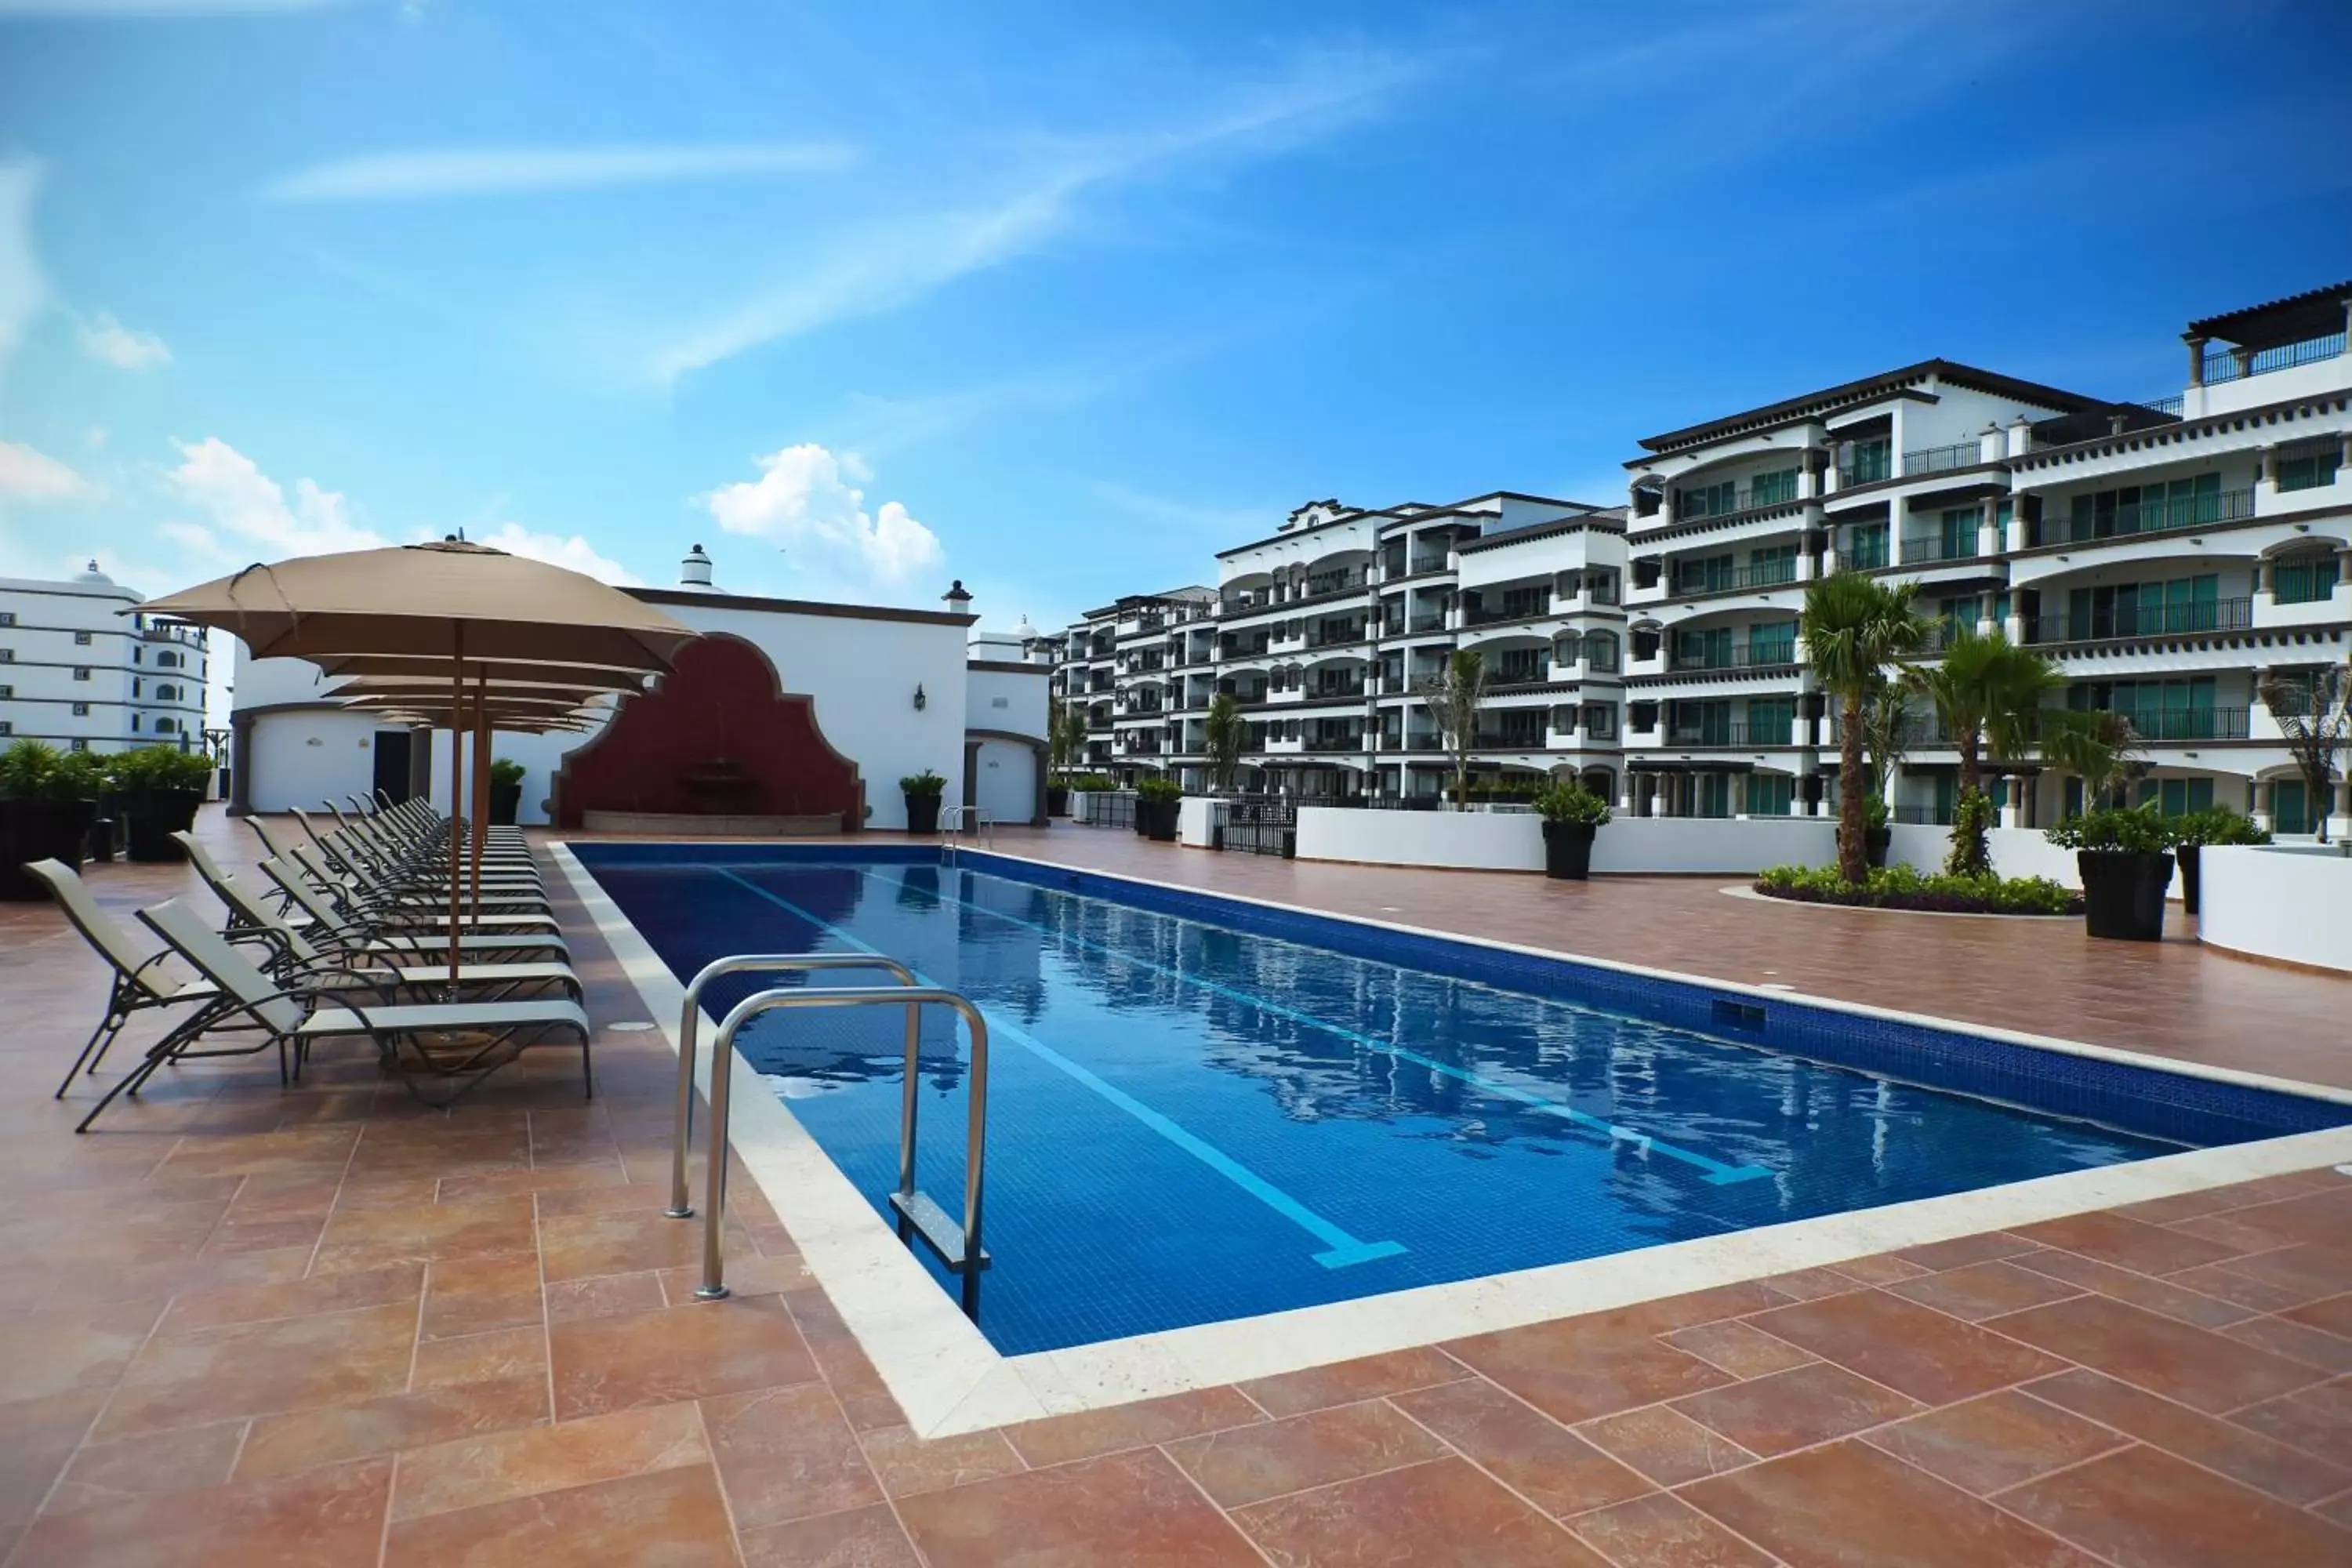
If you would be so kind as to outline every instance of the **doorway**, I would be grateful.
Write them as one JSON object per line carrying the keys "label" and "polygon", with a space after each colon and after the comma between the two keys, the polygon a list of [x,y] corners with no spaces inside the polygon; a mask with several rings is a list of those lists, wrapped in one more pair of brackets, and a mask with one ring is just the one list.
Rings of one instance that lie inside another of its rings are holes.
{"label": "doorway", "polygon": [[404,729],[381,729],[373,733],[371,749],[373,760],[373,790],[381,792],[395,805],[411,799],[411,760],[412,732]]}

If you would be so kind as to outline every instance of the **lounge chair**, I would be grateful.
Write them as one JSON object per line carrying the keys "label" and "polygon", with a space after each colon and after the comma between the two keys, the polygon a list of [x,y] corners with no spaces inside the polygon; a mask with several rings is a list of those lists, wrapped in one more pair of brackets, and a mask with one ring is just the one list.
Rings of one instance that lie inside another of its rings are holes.
{"label": "lounge chair", "polygon": [[55,1092],[62,1100],[79,1072],[95,1073],[106,1051],[134,1013],[161,1008],[196,1005],[199,1013],[175,1026],[174,1036],[200,1024],[221,999],[217,987],[205,980],[184,978],[163,966],[173,957],[169,947],[151,953],[142,952],[129,932],[100,909],[76,871],[53,858],[26,864],[26,870],[45,883],[74,928],[113,971],[104,1014]]}
{"label": "lounge chair", "polygon": [[[405,932],[347,917],[294,866],[272,858],[260,863],[258,870],[285,895],[287,904],[308,917],[308,926],[315,934],[339,941],[364,941],[372,950],[396,955],[447,954],[446,925],[438,921],[430,929],[415,923]],[[459,935],[460,958],[517,958],[530,953],[558,960],[568,959],[568,945],[562,937],[551,932],[494,934],[477,932]]]}

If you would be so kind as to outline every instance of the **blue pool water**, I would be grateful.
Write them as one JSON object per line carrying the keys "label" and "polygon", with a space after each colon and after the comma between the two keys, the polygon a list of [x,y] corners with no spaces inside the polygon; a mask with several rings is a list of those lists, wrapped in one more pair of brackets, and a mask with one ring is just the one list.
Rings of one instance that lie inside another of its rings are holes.
{"label": "blue pool water", "polygon": [[[975,1001],[990,1021],[992,1047],[982,1330],[1003,1353],[1027,1352],[1470,1278],[2102,1165],[2341,1120],[2341,1110],[2284,1096],[2188,1090],[2067,1079],[2034,1091],[2036,1065],[1888,1033],[1860,1038],[1862,1021],[1793,1005],[1787,1021],[1685,988],[1090,879],[970,854],[948,868],[927,853],[828,854],[581,845],[579,856],[681,981],[716,956],[746,951],[878,950]],[[878,1010],[772,1013],[746,1029],[740,1047],[879,1215],[897,1175],[904,1015]],[[960,1210],[966,1058],[952,1016],[940,1010],[923,1024],[920,1185]],[[728,982],[705,1000],[713,1016],[766,981]],[[1832,1063],[1876,1051],[1898,1078]],[[1954,1077],[1998,1100],[1920,1085]]]}

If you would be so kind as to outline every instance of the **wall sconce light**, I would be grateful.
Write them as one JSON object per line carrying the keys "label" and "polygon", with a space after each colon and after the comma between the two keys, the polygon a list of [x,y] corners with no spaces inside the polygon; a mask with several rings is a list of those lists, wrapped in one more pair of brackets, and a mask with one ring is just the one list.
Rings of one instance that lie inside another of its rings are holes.
{"label": "wall sconce light", "polygon": [[918,712],[926,710],[928,700],[922,686],[919,683],[913,697],[913,707]]}

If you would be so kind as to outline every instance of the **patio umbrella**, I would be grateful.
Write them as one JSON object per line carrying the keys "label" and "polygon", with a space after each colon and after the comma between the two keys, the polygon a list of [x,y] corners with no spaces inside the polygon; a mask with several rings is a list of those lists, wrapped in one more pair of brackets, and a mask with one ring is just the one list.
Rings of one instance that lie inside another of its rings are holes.
{"label": "patio umbrella", "polygon": [[[616,671],[662,672],[696,632],[625,593],[581,574],[454,538],[442,542],[257,563],[231,575],[135,607],[140,614],[169,616],[229,632],[244,640],[255,658],[298,658],[317,661],[361,657],[438,661],[450,684],[439,713],[452,729],[450,883],[451,982],[456,983],[463,840],[457,816],[466,796],[460,735],[469,714],[468,679],[486,688],[490,664],[584,666]],[[478,808],[474,823],[477,857],[486,826]],[[475,728],[491,715],[486,702]]]}

